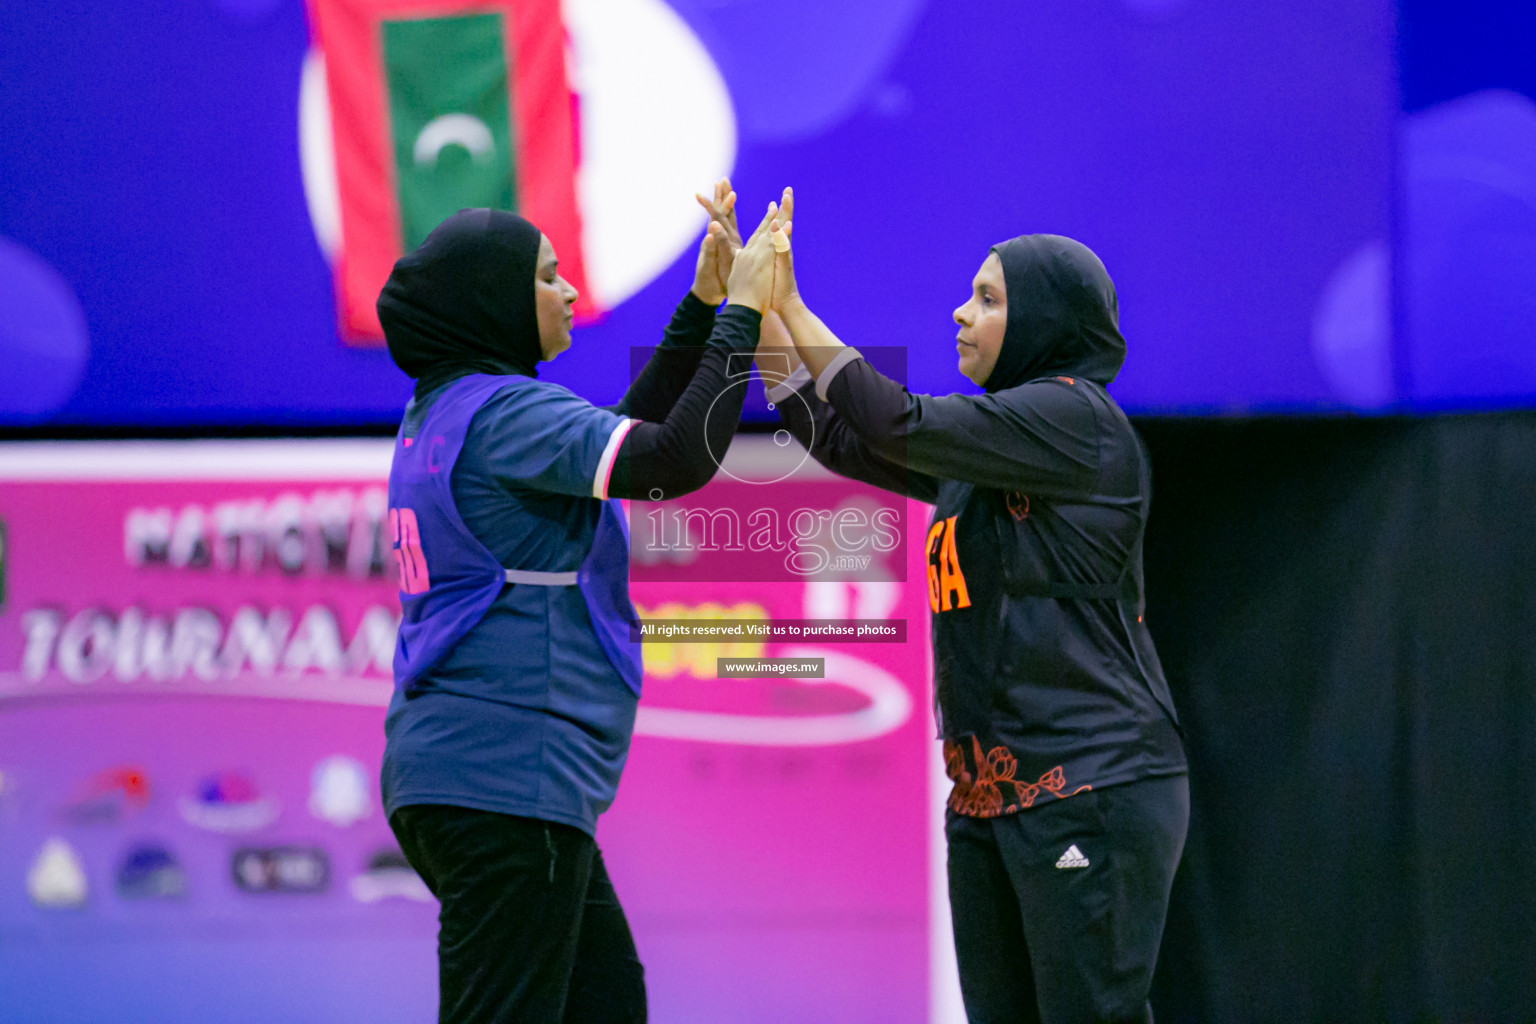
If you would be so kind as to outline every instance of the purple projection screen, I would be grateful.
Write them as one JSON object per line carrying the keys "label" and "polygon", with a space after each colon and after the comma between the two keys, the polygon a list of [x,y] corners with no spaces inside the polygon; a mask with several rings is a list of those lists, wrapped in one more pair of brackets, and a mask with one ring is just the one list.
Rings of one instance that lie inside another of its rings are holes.
{"label": "purple projection screen", "polygon": [[[1055,0],[948,5],[922,0],[786,0],[772,5],[691,0],[567,0],[562,15],[577,161],[518,188],[575,188],[587,297],[597,312],[547,374],[599,402],[615,401],[626,383],[626,348],[653,343],[689,280],[702,218],[691,195],[729,172],[750,214],[788,183],[800,194],[796,244],[804,294],[850,344],[906,346],[912,388],[935,393],[970,388],[954,368],[952,313],[990,244],[1033,230],[1075,235],[1100,253],[1118,284],[1130,358],[1114,392],[1132,412],[1376,408],[1413,397],[1392,313],[1393,179],[1399,129],[1389,2],[1217,4],[1203,0]],[[306,11],[335,3],[368,10],[368,0],[218,0],[109,7],[65,0],[10,10],[0,44],[0,73],[27,86],[6,92],[0,192],[0,427],[377,426],[396,422],[409,385],[378,346],[339,329],[337,279],[362,182],[337,177],[345,147],[405,145],[332,103],[369,73],[367,46],[326,50]],[[506,132],[480,131],[451,111],[427,126],[402,160],[435,189]],[[385,181],[376,215],[396,216]],[[434,15],[466,6],[433,0]]]}

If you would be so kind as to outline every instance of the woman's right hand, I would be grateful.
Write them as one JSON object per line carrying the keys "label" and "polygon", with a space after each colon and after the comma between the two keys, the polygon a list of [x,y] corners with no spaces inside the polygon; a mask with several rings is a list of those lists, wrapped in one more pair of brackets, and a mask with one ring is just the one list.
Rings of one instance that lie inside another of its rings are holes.
{"label": "woman's right hand", "polygon": [[789,241],[793,228],[794,197],[792,191],[786,188],[782,206],[769,225],[770,234],[782,232],[784,243],[775,246],[776,262],[774,290],[770,302],[771,309],[779,313],[800,300],[794,270],[792,251]]}
{"label": "woman's right hand", "polygon": [[778,212],[778,205],[770,202],[768,210],[758,228],[735,258],[727,285],[728,300],[730,304],[750,307],[761,313],[766,311],[773,295],[775,253],[769,228]]}

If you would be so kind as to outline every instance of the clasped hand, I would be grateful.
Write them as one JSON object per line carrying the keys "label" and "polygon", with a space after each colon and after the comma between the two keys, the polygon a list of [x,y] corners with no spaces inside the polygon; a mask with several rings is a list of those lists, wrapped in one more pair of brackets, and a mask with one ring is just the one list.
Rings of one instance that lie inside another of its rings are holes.
{"label": "clasped hand", "polygon": [[770,203],[760,223],[746,242],[742,242],[735,217],[736,195],[725,177],[714,185],[713,199],[698,194],[697,199],[711,217],[700,248],[693,293],[703,301],[715,305],[727,297],[732,304],[747,306],[763,313],[778,308],[796,294],[789,250],[778,251],[786,242],[774,245],[775,232],[786,240],[792,229],[793,191],[786,187],[779,203]]}

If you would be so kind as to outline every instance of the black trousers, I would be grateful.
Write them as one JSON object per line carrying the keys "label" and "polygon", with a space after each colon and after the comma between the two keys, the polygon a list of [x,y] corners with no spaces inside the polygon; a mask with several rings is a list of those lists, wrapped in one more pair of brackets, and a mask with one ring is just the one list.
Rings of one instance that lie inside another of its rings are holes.
{"label": "black trousers", "polygon": [[949,889],[962,994],[969,1024],[1151,1024],[1152,1014],[1147,1000],[1163,931],[1172,880],[1183,849],[1189,814],[1187,778],[1183,775],[1145,780],[1087,792],[1009,815],[986,819],[947,815]]}
{"label": "black trousers", "polygon": [[440,995],[439,1021],[445,1024],[643,1024],[647,1014],[643,972],[628,925],[594,840],[582,831],[560,824],[446,805],[412,805],[398,809],[389,821],[404,853],[441,904],[439,941]]}

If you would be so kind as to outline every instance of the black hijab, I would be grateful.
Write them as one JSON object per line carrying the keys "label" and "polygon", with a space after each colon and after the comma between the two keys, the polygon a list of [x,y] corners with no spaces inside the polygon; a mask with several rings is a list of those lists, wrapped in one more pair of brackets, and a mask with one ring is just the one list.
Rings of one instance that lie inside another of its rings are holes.
{"label": "black hijab", "polygon": [[463,210],[441,222],[416,250],[398,259],[378,299],[377,309],[392,360],[408,375],[416,379],[415,397],[419,399],[447,382],[470,373],[535,375],[541,355],[534,291],[541,232],[525,218],[507,211],[483,209]]}
{"label": "black hijab", "polygon": [[1126,345],[1119,331],[1116,290],[1103,264],[1089,248],[1072,239],[1054,234],[1023,235],[992,247],[1001,260],[1007,293],[1007,327],[997,362],[983,387],[989,394],[1044,377],[1068,374],[1106,385],[1114,379],[1125,359]]}

